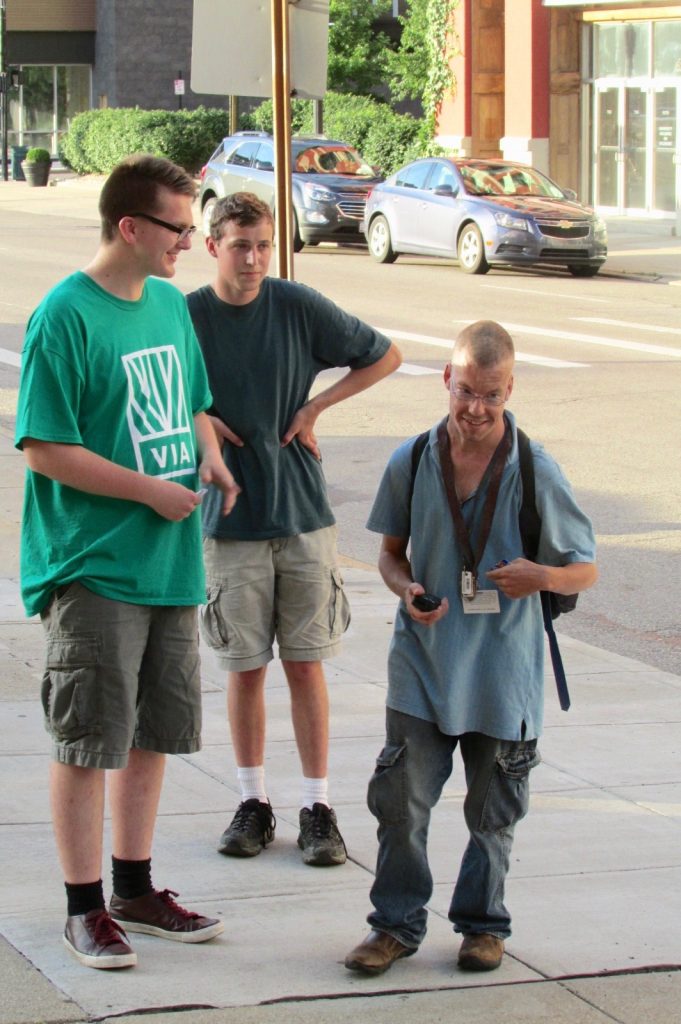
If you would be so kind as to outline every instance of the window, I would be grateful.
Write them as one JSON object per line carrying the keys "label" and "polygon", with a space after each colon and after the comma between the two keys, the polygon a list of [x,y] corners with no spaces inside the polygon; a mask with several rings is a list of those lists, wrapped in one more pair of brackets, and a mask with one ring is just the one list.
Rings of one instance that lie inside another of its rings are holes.
{"label": "window", "polygon": [[423,161],[411,165],[403,169],[398,175],[396,181],[396,185],[406,187],[420,189],[424,188],[426,179],[431,169],[432,165],[432,161]]}
{"label": "window", "polygon": [[428,182],[428,190],[434,190],[442,187],[451,186],[453,193],[458,192],[458,184],[455,173],[450,165],[443,163],[438,163],[434,165],[432,175]]}
{"label": "window", "polygon": [[252,160],[260,144],[260,141],[251,141],[243,143],[226,158],[226,162],[232,164],[242,166],[250,166]]}
{"label": "window", "polygon": [[22,65],[20,69],[22,76],[22,86],[10,90],[9,97],[8,137],[11,145],[41,146],[54,154],[58,151],[59,137],[68,131],[72,119],[76,114],[89,110],[91,106],[91,68],[85,65]]}
{"label": "window", "polygon": [[681,76],[681,21],[661,21],[654,24],[654,67],[656,76]]}

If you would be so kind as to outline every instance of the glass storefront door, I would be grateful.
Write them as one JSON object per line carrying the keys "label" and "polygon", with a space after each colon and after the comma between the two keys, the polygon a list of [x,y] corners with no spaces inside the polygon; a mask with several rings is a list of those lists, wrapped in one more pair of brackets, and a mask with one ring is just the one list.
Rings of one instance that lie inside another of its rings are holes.
{"label": "glass storefront door", "polygon": [[598,24],[594,26],[594,72],[593,145],[594,203],[604,212],[619,214],[673,214],[681,197],[681,21],[662,19],[657,22],[648,21]]}
{"label": "glass storefront door", "polygon": [[637,85],[609,84],[596,90],[596,202],[599,207],[618,212],[629,211],[645,211],[648,205],[648,179],[650,172],[647,141],[649,118],[649,89]]}

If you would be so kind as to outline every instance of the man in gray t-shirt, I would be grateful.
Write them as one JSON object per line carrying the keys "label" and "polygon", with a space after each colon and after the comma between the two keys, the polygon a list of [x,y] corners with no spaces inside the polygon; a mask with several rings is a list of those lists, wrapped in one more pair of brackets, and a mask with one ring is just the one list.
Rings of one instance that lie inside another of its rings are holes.
{"label": "man in gray t-shirt", "polygon": [[[291,693],[292,719],[303,772],[299,843],[306,864],[325,865],[343,864],[347,855],[328,796],[328,699],[322,660],[336,654],[350,617],[337,563],[335,519],[330,509],[314,425],[321,411],[375,384],[399,366],[400,354],[390,340],[306,286],[267,277],[273,242],[273,218],[268,206],[251,193],[238,193],[217,202],[206,246],[218,263],[215,282],[188,295],[189,308],[206,363],[213,397],[212,420],[223,446],[223,457],[243,491],[230,518],[221,515],[219,496],[210,490],[202,506],[208,595],[201,623],[204,637],[228,672],[228,710],[242,799],[234,818],[219,840],[218,851],[231,856],[255,856],[273,839],[275,823],[265,784],[265,675],[275,639]],[[349,367],[345,375],[310,400],[309,391],[319,371],[334,367]]]}

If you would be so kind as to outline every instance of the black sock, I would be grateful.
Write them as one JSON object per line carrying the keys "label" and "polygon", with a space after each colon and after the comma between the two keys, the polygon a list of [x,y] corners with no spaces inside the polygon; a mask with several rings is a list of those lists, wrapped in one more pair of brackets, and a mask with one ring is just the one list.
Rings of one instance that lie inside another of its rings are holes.
{"label": "black sock", "polygon": [[67,915],[71,916],[85,914],[92,910],[105,909],[105,904],[102,879],[92,883],[79,884],[65,883],[67,898]]}
{"label": "black sock", "polygon": [[113,893],[123,899],[134,899],[153,891],[151,879],[151,859],[136,861],[119,859],[112,855]]}

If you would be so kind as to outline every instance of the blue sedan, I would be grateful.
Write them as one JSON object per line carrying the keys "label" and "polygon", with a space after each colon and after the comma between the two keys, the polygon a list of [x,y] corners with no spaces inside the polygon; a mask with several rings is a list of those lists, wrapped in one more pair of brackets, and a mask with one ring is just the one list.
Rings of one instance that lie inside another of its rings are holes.
{"label": "blue sedan", "polygon": [[455,258],[466,273],[484,274],[494,265],[534,266],[538,265],[565,266],[575,277],[595,276],[607,257],[607,227],[591,208],[579,204],[573,191],[564,190],[534,168],[501,160],[453,159],[437,157],[414,161],[374,188],[368,198],[362,227],[374,260],[391,264],[401,252]]}

